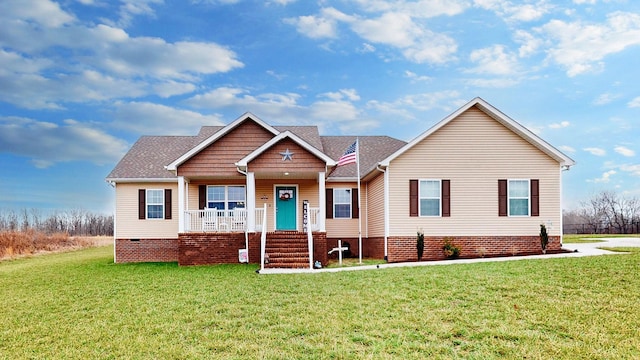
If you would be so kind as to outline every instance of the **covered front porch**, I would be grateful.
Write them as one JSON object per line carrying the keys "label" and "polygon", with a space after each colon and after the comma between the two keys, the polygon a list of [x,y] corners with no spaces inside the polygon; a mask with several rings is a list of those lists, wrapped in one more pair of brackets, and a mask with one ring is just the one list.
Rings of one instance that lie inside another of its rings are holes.
{"label": "covered front porch", "polygon": [[247,172],[245,177],[203,178],[190,178],[178,176],[178,199],[179,233],[206,232],[248,232],[277,231],[326,232],[325,221],[326,214],[325,203],[325,172],[298,174],[285,178],[281,177],[277,178],[270,174],[258,174]]}

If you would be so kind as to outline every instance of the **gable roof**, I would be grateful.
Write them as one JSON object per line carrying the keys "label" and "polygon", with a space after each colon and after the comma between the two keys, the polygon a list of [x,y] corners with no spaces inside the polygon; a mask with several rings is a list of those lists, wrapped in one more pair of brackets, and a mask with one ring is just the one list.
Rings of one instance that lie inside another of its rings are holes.
{"label": "gable roof", "polygon": [[234,165],[246,168],[247,164],[268,149],[282,140],[289,138],[306,150],[323,161],[329,166],[335,166],[335,161],[324,153],[311,145],[287,129],[273,138],[240,160]]}
{"label": "gable roof", "polygon": [[228,125],[216,132],[192,148],[174,161],[167,165],[167,170],[171,171],[175,171],[177,167],[210,145],[217,140],[221,138],[241,124],[246,121],[252,120],[257,123],[266,130],[270,132],[274,135],[278,135],[280,132],[276,129],[249,112],[246,112]]}
{"label": "gable roof", "polygon": [[147,180],[175,179],[175,174],[166,169],[165,165],[183,154],[201,141],[199,137],[189,136],[142,136],[136,141],[125,155],[118,163],[107,177],[106,181],[117,181],[142,179]]}
{"label": "gable roof", "polygon": [[[407,144],[407,142],[387,136],[323,136],[321,138],[325,154],[337,161],[343,155],[347,148],[355,142],[356,138],[359,138],[360,162],[360,176],[363,178],[377,167],[377,163]],[[337,167],[329,174],[329,178],[337,180],[350,180],[357,179],[357,166],[353,164]]]}
{"label": "gable roof", "polygon": [[390,162],[397,158],[410,149],[443,127],[463,113],[472,107],[476,107],[495,120],[558,162],[561,166],[568,167],[575,165],[575,161],[520,124],[503,113],[479,97],[476,97],[442,120],[426,131],[419,135],[404,146],[392,154],[381,161],[379,165],[385,167],[389,166]]}

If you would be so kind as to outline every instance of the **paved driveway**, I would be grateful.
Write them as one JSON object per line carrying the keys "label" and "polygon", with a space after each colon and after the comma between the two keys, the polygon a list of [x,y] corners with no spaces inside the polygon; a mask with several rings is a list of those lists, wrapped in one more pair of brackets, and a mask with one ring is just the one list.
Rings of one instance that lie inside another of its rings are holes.
{"label": "paved driveway", "polygon": [[595,240],[602,240],[602,242],[592,243],[588,243],[564,244],[563,248],[571,250],[576,250],[580,253],[587,255],[595,255],[612,254],[613,252],[605,250],[597,249],[600,247],[640,247],[640,238],[608,238],[605,237],[601,238],[589,238]]}

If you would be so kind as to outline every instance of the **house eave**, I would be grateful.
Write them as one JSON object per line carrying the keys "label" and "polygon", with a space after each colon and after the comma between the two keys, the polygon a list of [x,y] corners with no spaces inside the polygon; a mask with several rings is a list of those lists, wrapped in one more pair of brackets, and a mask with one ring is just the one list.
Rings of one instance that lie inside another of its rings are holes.
{"label": "house eave", "polygon": [[106,178],[105,181],[109,183],[156,183],[160,182],[167,183],[175,183],[178,181],[177,177],[173,178]]}

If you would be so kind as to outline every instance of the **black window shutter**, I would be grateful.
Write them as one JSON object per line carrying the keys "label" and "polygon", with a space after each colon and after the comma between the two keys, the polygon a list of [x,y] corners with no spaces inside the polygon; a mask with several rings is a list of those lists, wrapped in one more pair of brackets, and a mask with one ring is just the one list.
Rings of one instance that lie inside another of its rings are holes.
{"label": "black window shutter", "polygon": [[359,218],[358,198],[358,189],[353,187],[352,192],[352,200],[351,198],[352,206],[351,205],[352,212],[352,218],[355,219]]}
{"label": "black window shutter", "polygon": [[205,209],[207,206],[207,202],[206,185],[199,185],[199,189],[198,187],[199,193],[199,209]]}
{"label": "black window shutter", "polygon": [[418,180],[410,180],[409,208],[410,212],[410,217],[417,217],[418,215]]}
{"label": "black window shutter", "polygon": [[498,180],[498,188],[499,216],[507,216],[507,180]]}
{"label": "black window shutter", "polygon": [[165,189],[164,192],[164,197],[165,219],[172,219],[172,200],[171,196],[172,194],[172,190],[170,189]]}
{"label": "black window shutter", "polygon": [[442,180],[441,183],[442,187],[441,191],[442,211],[442,216],[445,217],[450,217],[450,180]]}
{"label": "black window shutter", "polygon": [[145,219],[146,217],[146,190],[144,189],[140,189],[138,190],[138,194],[139,200],[138,198],[139,210],[139,219]]}
{"label": "black window shutter", "polygon": [[326,188],[326,194],[325,198],[326,204],[325,209],[326,207],[326,218],[328,219],[332,219],[333,217],[333,189]]}
{"label": "black window shutter", "polygon": [[531,193],[531,216],[539,216],[539,180],[537,179],[531,179],[530,181]]}

